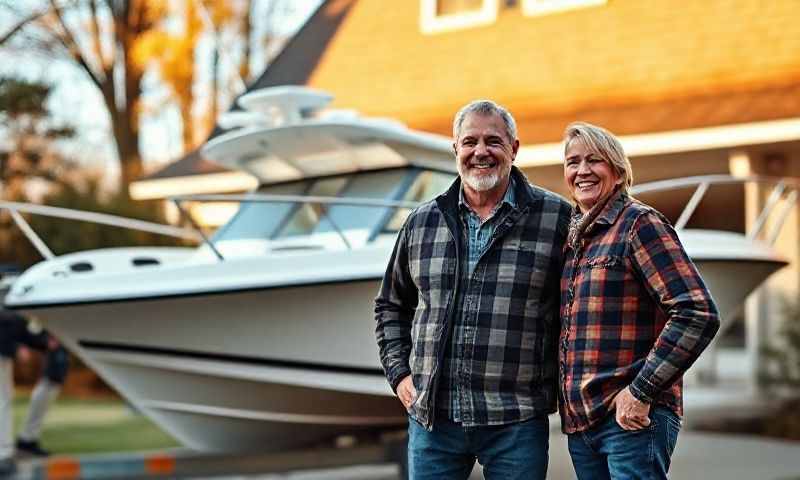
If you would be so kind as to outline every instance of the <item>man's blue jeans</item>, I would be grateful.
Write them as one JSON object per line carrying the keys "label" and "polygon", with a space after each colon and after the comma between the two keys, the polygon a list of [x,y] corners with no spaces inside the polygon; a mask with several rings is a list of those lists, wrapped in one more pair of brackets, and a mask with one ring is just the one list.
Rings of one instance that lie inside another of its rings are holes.
{"label": "man's blue jeans", "polygon": [[655,407],[650,412],[651,424],[643,430],[629,431],[623,429],[617,424],[613,411],[603,422],[588,430],[568,435],[568,445],[573,464],[578,480],[631,479],[667,479],[670,461],[681,425],[680,419],[669,409],[662,407]]}
{"label": "man's blue jeans", "polygon": [[546,476],[548,460],[549,430],[548,417],[544,416],[527,421],[497,426],[464,427],[460,424],[438,419],[430,433],[414,419],[409,418],[409,434],[408,459],[410,480],[465,479],[470,475],[476,460],[482,465],[485,478],[502,480],[526,479],[543,480]]}

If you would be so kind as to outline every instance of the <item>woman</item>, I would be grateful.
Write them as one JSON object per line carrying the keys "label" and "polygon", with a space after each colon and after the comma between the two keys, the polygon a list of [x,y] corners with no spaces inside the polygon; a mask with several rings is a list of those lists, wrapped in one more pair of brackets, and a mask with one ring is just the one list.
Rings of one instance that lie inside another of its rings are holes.
{"label": "woman", "polygon": [[712,339],[720,324],[716,307],[696,268],[666,218],[654,209],[630,197],[628,190],[632,183],[632,169],[619,141],[607,130],[580,121],[570,125],[565,132],[564,174],[567,187],[576,204],[569,231],[561,282],[560,409],[563,430],[568,436],[569,450],[578,479],[634,479],[667,478],[671,455],[682,423],[682,376]]}

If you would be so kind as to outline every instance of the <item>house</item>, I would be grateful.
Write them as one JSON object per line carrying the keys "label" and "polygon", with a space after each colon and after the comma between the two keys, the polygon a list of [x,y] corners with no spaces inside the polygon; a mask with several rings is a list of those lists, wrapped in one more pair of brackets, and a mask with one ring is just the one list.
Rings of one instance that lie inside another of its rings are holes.
{"label": "house", "polygon": [[[334,106],[401,120],[412,128],[450,135],[453,112],[473,98],[491,98],[508,107],[517,119],[522,148],[516,162],[534,182],[562,193],[560,137],[567,123],[579,119],[602,125],[621,137],[633,164],[636,182],[709,174],[800,176],[800,14],[795,0],[724,0],[653,2],[634,0],[408,0],[392,2],[377,0],[326,0],[250,89],[285,84],[305,85],[333,93]],[[800,285],[800,214],[795,206],[776,238],[775,246],[792,264],[772,277],[765,289],[751,299],[745,315],[748,335],[737,340],[756,358],[762,338],[775,336],[780,298],[796,298]],[[133,198],[160,198],[175,193],[237,191],[253,188],[245,174],[226,171],[192,154],[131,186]],[[720,193],[709,194],[689,221],[688,226],[746,231],[759,222],[758,213],[769,201],[772,185],[750,184],[744,187],[724,187]],[[694,190],[682,189],[657,204],[670,218],[675,219]]]}

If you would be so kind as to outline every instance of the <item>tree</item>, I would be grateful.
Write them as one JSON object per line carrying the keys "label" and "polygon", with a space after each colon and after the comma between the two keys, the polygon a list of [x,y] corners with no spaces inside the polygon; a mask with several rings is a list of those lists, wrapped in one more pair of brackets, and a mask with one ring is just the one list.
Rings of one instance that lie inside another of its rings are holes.
{"label": "tree", "polygon": [[[55,139],[72,136],[72,131],[69,127],[52,125],[46,103],[52,88],[46,84],[11,78],[1,78],[0,83],[0,119],[2,119],[2,138],[4,146],[0,151],[0,183],[3,200],[26,201],[28,196],[28,187],[34,179],[42,179],[48,182],[56,182],[65,166],[53,145]],[[36,257],[36,251],[14,224],[8,212],[3,211],[0,215],[0,259],[1,263],[25,264]]]}
{"label": "tree", "polygon": [[[70,137],[74,132],[71,126],[54,124],[47,107],[47,100],[51,93],[51,85],[13,78],[0,78],[0,117],[3,121],[2,138],[7,148],[0,150],[0,181],[2,185],[2,200],[29,202],[32,182],[37,181],[42,202],[49,205],[105,213],[163,223],[160,205],[154,202],[133,202],[121,193],[111,194],[102,192],[100,175],[81,169],[76,162],[61,155],[56,140]],[[93,248],[138,245],[174,245],[180,243],[169,237],[80,222],[33,216],[27,219],[33,228],[57,254]],[[0,215],[0,263],[14,263],[25,267],[39,260],[40,256],[6,212]]]}
{"label": "tree", "polygon": [[[160,78],[169,91],[171,98],[178,107],[182,122],[182,142],[185,153],[192,150],[200,143],[205,140],[213,125],[209,125],[203,113],[210,109],[212,121],[216,119],[217,104],[216,100],[217,90],[216,75],[212,75],[210,100],[204,104],[197,101],[196,88],[197,68],[200,63],[192,60],[198,57],[197,47],[201,37],[210,31],[215,39],[221,30],[235,17],[236,13],[227,2],[215,0],[172,0],[169,4],[173,18],[181,18],[183,26],[178,33],[174,32],[167,28],[154,29],[142,36],[134,52],[136,60],[143,69],[149,64],[155,66]],[[215,41],[215,46],[213,54],[212,66],[219,60]],[[200,125],[197,118],[203,121]]]}
{"label": "tree", "polygon": [[[144,169],[140,146],[140,126],[144,108],[143,95],[147,89],[146,74],[152,68],[158,74],[160,85],[168,88],[169,100],[178,106],[183,124],[182,143],[186,151],[195,147],[214,126],[221,98],[229,99],[243,90],[244,80],[251,79],[253,54],[268,59],[284,38],[276,34],[281,20],[290,15],[295,6],[286,0],[40,0],[27,10],[10,0],[0,0],[0,8],[16,19],[10,29],[0,33],[0,46],[7,48],[13,45],[27,53],[32,49],[50,56],[58,55],[71,60],[100,92],[109,117],[120,167],[120,186],[127,193],[129,184],[142,175]],[[199,94],[197,68],[207,68],[208,64],[198,60],[197,42],[210,35],[213,39],[210,67],[208,95]],[[184,28],[177,34],[172,27],[178,16]],[[237,78],[226,82],[223,78],[226,74]],[[256,17],[263,28],[254,28]],[[226,52],[224,60],[219,54],[220,50]]]}
{"label": "tree", "polygon": [[765,364],[759,373],[759,381],[762,386],[767,387],[768,397],[776,404],[771,414],[765,418],[762,426],[764,434],[796,440],[800,439],[800,302],[796,299],[784,299],[783,324],[779,330],[778,341],[769,346],[763,348],[764,360]]}
{"label": "tree", "polygon": [[51,86],[42,83],[12,78],[0,78],[0,117],[3,121],[3,139],[6,147],[0,151],[0,179],[3,189],[3,196],[7,199],[24,199],[26,184],[32,177],[52,182],[57,182],[62,172],[68,167],[70,162],[60,156],[54,146],[55,140],[72,137],[75,132],[71,126],[53,124],[49,117],[46,102],[51,93]]}
{"label": "tree", "polygon": [[[139,142],[140,105],[144,72],[141,62],[136,62],[132,54],[138,40],[146,33],[153,29],[166,12],[164,2],[160,0],[91,0],[58,2],[54,0],[48,0],[47,5],[41,5],[38,10],[27,14],[16,13],[23,18],[10,30],[0,37],[4,44],[19,37],[29,48],[33,47],[46,52],[62,55],[72,60],[86,75],[89,80],[100,92],[109,115],[120,166],[122,187],[127,191],[127,186],[144,172]],[[32,27],[34,31],[25,36],[26,27]]]}

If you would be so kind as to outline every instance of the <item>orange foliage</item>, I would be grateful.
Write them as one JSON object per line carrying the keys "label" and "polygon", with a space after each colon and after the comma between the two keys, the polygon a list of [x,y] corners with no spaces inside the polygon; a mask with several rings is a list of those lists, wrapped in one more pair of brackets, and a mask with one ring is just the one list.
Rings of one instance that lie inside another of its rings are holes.
{"label": "orange foliage", "polygon": [[[138,38],[133,53],[134,62],[142,67],[152,64],[156,67],[161,79],[168,88],[173,99],[179,107],[183,124],[183,142],[185,152],[192,149],[204,139],[196,133],[195,111],[209,108],[197,103],[193,89],[197,64],[196,59],[196,46],[203,35],[212,34],[237,15],[235,11],[225,0],[171,0],[167,2],[157,2],[170,8],[168,14],[162,17],[161,27],[153,30]],[[180,20],[181,27],[178,32],[173,31],[174,20]],[[196,117],[204,118],[202,113]]]}

